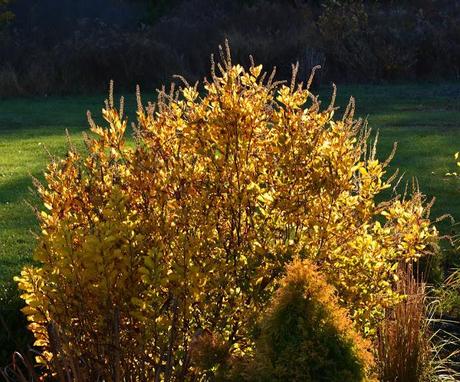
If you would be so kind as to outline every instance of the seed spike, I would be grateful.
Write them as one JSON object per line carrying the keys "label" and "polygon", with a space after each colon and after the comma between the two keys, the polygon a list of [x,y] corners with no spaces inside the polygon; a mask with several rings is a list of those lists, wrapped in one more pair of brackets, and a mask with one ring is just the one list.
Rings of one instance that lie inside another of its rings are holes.
{"label": "seed spike", "polygon": [[140,85],[136,85],[136,95],[137,109],[138,113],[142,113],[143,109],[141,95]]}
{"label": "seed spike", "polygon": [[122,120],[124,113],[124,102],[125,100],[123,96],[120,97],[119,110],[120,117]]}
{"label": "seed spike", "polygon": [[114,81],[112,80],[110,80],[109,85],[109,106],[112,110],[114,107]]}
{"label": "seed spike", "polygon": [[95,130],[97,127],[97,126],[93,119],[90,111],[88,109],[86,114],[87,116],[87,120],[89,124],[91,130]]}
{"label": "seed spike", "polygon": [[291,94],[293,93],[295,89],[295,85],[298,72],[299,68],[299,62],[296,62],[295,66],[294,64],[291,65],[292,73],[291,77],[290,90]]}
{"label": "seed spike", "polygon": [[267,87],[270,88],[271,88],[276,74],[276,70],[277,70],[276,66],[274,66],[272,71],[270,75],[267,83]]}
{"label": "seed spike", "polygon": [[181,75],[176,74],[172,76],[174,77],[172,78],[176,78],[180,80],[187,88],[191,87],[188,81]]}
{"label": "seed spike", "polygon": [[334,108],[335,103],[337,94],[337,87],[335,83],[332,83],[333,91],[331,98],[331,100],[327,110],[330,111],[332,111]]}
{"label": "seed spike", "polygon": [[317,65],[312,68],[307,84],[306,89],[309,90],[312,84],[315,74],[316,70],[321,69],[321,66],[319,65]]}

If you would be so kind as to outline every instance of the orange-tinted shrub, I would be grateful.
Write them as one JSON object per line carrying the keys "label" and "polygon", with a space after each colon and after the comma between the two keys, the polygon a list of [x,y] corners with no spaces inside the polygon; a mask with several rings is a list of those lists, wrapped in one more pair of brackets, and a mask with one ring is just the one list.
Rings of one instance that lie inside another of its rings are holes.
{"label": "orange-tinted shrub", "polygon": [[263,75],[262,66],[252,65],[248,70],[232,63],[227,50],[220,65],[213,65],[210,82],[205,82],[202,92],[187,84],[177,92],[160,92],[156,105],[138,106],[135,147],[125,144],[126,120],[121,109],[115,109],[111,95],[103,112],[108,128],[98,127],[91,120],[91,136],[86,138],[87,152],[81,154],[72,148],[65,158],[48,165],[45,185],[39,186],[44,208],[40,213],[41,227],[35,259],[42,266],[25,268],[18,281],[27,305],[24,310],[42,353],[41,359],[53,373],[70,372],[79,381],[116,378],[179,380],[202,373],[193,367],[192,344],[198,333],[208,331],[222,342],[233,356],[252,354],[252,331],[261,310],[273,294],[288,262],[297,257],[314,261],[336,289],[342,305],[347,307],[359,332],[372,335],[385,307],[398,303],[401,295],[393,289],[398,262],[427,255],[437,231],[430,226],[421,196],[378,204],[374,198],[390,185],[385,178],[385,166],[368,147],[368,134],[353,117],[353,103],[341,118],[334,118],[334,104],[323,110],[308,86],[296,83],[295,72],[290,86],[273,82],[273,76]]}

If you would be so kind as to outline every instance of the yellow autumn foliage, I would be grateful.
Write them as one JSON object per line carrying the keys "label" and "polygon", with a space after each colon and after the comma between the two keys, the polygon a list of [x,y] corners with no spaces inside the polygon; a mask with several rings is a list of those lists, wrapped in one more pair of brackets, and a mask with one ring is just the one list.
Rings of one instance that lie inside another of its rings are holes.
{"label": "yellow autumn foliage", "polygon": [[125,143],[127,120],[110,98],[102,112],[108,126],[100,127],[91,122],[91,134],[86,138],[87,152],[79,153],[71,148],[66,157],[48,164],[45,185],[38,187],[45,208],[41,213],[41,232],[34,258],[41,266],[25,268],[17,279],[27,305],[24,311],[43,354],[40,359],[54,373],[70,369],[77,380],[140,380],[180,381],[199,376],[190,359],[195,335],[204,329],[216,334],[226,342],[229,352],[240,355],[253,352],[252,327],[276,289],[287,263],[298,257],[312,260],[338,292],[341,304],[350,311],[355,327],[364,335],[372,334],[384,308],[398,302],[401,296],[393,290],[398,263],[427,255],[437,234],[428,219],[421,195],[378,203],[375,198],[389,186],[385,163],[380,162],[368,142],[368,134],[354,118],[352,104],[341,118],[336,118],[334,104],[324,109],[306,84],[275,82],[254,64],[248,70],[232,63],[227,50],[221,64],[212,66],[211,79],[202,89],[185,83],[178,91],[159,92],[156,104],[138,105],[134,147]]}
{"label": "yellow autumn foliage", "polygon": [[[456,152],[454,155],[454,160],[455,158],[456,164],[459,168],[460,166],[460,152]],[[450,172],[445,175],[449,176],[459,176],[459,172],[458,174],[455,170],[454,172]]]}

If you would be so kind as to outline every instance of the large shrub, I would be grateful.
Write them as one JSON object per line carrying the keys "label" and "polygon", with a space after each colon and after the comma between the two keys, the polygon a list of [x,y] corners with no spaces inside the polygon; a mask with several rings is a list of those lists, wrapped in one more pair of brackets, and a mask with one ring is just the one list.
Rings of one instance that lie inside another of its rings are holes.
{"label": "large shrub", "polygon": [[81,154],[71,148],[66,157],[48,165],[45,185],[39,186],[44,208],[40,213],[41,231],[34,259],[42,266],[25,268],[18,280],[27,305],[24,309],[43,355],[39,358],[54,372],[71,370],[77,380],[117,379],[134,380],[183,380],[196,374],[191,357],[194,341],[204,331],[219,337],[233,356],[252,353],[252,331],[258,315],[275,290],[286,264],[296,257],[308,258],[319,266],[340,296],[340,303],[348,308],[359,332],[372,335],[375,321],[381,317],[383,310],[401,299],[393,289],[398,263],[426,255],[435,236],[419,196],[377,203],[374,198],[390,185],[384,178],[386,164],[377,160],[374,149],[368,150],[368,135],[353,118],[352,104],[341,119],[336,117],[333,104],[321,110],[319,100],[304,85],[296,83],[295,72],[290,85],[273,82],[273,77],[262,74],[262,67],[253,65],[248,69],[232,64],[227,50],[221,64],[212,66],[211,79],[202,89],[186,84],[179,91],[159,92],[157,103],[143,107],[139,98],[134,146],[125,144],[126,121],[121,110],[114,109],[112,95],[102,113],[109,126],[100,127],[91,122],[91,135],[86,138],[87,152]]}

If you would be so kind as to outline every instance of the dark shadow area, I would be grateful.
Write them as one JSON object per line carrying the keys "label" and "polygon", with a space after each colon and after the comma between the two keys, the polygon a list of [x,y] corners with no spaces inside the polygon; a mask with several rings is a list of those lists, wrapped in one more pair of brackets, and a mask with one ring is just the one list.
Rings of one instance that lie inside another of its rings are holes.
{"label": "dark shadow area", "polygon": [[[25,177],[17,177],[6,182],[4,181],[0,182],[0,203],[14,203],[23,200],[32,198],[32,192],[29,190],[33,188],[32,175],[31,176]],[[33,175],[38,178],[42,178],[42,174],[38,173]]]}
{"label": "dark shadow area", "polygon": [[11,12],[11,18],[4,18],[0,32],[0,96],[67,94],[94,92],[104,92],[110,79],[114,79],[120,88],[131,89],[138,83],[148,90],[170,81],[172,74],[182,74],[192,82],[208,74],[210,53],[217,53],[217,46],[228,37],[235,61],[249,63],[249,54],[268,67],[277,66],[279,78],[289,77],[292,62],[299,61],[299,75],[305,79],[313,66],[320,65],[324,68],[315,81],[356,82],[388,82],[414,80],[458,79],[460,71],[460,0],[410,0],[405,1],[359,0],[334,1],[330,0],[122,0],[70,1],[8,0],[3,12]]}

